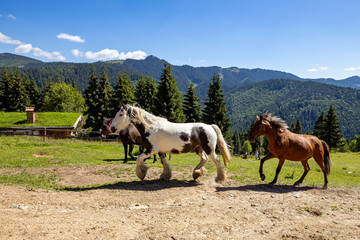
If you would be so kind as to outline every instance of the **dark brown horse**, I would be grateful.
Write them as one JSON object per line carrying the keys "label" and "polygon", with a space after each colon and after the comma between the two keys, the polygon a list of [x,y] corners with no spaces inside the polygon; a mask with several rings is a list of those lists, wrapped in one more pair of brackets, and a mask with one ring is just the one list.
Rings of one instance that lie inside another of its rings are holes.
{"label": "dark brown horse", "polygon": [[[136,127],[132,124],[131,123],[128,127],[120,131],[119,134],[120,139],[124,147],[125,158],[123,163],[127,163],[127,155],[129,155],[133,161],[137,159],[132,155],[132,150],[133,152],[134,145],[139,145],[139,149],[140,153],[142,153],[144,149],[143,150],[142,143],[142,139],[141,135]],[[107,135],[111,132],[109,130],[110,123],[111,125],[112,118],[105,118],[103,123],[102,134],[103,135]],[[156,157],[154,154],[154,164],[156,161]]]}
{"label": "dark brown horse", "polygon": [[260,116],[261,117],[256,116],[256,120],[252,126],[248,136],[249,141],[253,141],[258,137],[264,134],[269,142],[268,147],[269,153],[261,159],[259,171],[261,179],[265,181],[265,176],[263,173],[263,165],[266,160],[276,157],[280,160],[276,172],[275,179],[269,184],[275,184],[277,181],[278,175],[285,160],[297,161],[301,161],[304,168],[304,172],[300,179],[293,184],[298,185],[302,183],[310,168],[308,162],[308,161],[312,156],[320,167],[324,175],[324,184],[323,188],[327,188],[328,181],[327,177],[330,173],[330,164],[329,147],[325,142],[312,135],[302,135],[293,133],[288,130],[288,127],[285,122],[281,119],[268,113],[266,113]]}

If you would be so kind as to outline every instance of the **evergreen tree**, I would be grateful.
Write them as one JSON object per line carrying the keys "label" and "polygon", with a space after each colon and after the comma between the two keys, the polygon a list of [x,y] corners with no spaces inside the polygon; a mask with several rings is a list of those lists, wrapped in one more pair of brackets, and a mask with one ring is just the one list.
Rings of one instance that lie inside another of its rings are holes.
{"label": "evergreen tree", "polygon": [[187,122],[200,122],[201,120],[201,111],[199,103],[199,98],[195,95],[196,93],[196,91],[192,82],[190,80],[190,85],[187,89],[187,91],[185,95],[184,96],[183,107],[183,111],[185,115],[186,121]]}
{"label": "evergreen tree", "polygon": [[30,102],[29,96],[26,90],[25,85],[22,79],[21,78],[19,71],[17,71],[14,76],[12,74],[13,80],[12,79],[13,84],[12,88],[10,90],[10,103],[8,107],[9,112],[10,111],[14,111],[19,112],[25,111],[26,106],[29,106]]}
{"label": "evergreen tree", "polygon": [[51,77],[49,77],[45,83],[44,87],[41,92],[40,96],[39,107],[40,110],[43,111],[43,104],[45,95],[50,91],[51,87],[53,84]]}
{"label": "evergreen tree", "polygon": [[325,121],[325,129],[326,129],[324,138],[323,140],[332,148],[341,147],[339,146],[343,145],[342,139],[343,135],[341,134],[340,123],[336,114],[335,109],[332,104],[327,112],[326,118]]}
{"label": "evergreen tree", "polygon": [[95,69],[94,65],[91,65],[90,70],[90,79],[84,93],[85,102],[87,109],[84,114],[87,115],[86,125],[88,128],[90,127],[96,131],[100,129],[103,123],[102,112],[101,113],[102,108],[101,108],[99,99],[99,95],[98,91],[100,87],[98,81],[97,77],[95,75]]}
{"label": "evergreen tree", "polygon": [[155,106],[156,102],[156,97],[157,89],[156,84],[154,79],[147,76],[144,78],[142,74],[137,82],[135,90],[135,94],[136,102],[145,110],[152,113],[156,110]]}
{"label": "evergreen tree", "polygon": [[0,109],[3,109],[9,111],[9,105],[11,104],[10,100],[11,90],[13,86],[12,77],[10,76],[9,75],[5,66],[3,68],[2,76],[1,74],[0,91]]}
{"label": "evergreen tree", "polygon": [[103,117],[101,118],[110,117],[111,115],[111,103],[110,103],[112,95],[112,88],[110,85],[109,80],[106,73],[106,68],[104,64],[102,68],[102,73],[100,77],[99,88],[98,96],[100,113],[99,114]]}
{"label": "evergreen tree", "polygon": [[176,81],[171,73],[171,67],[169,63],[165,63],[162,71],[163,71],[160,78],[160,82],[158,86],[157,99],[158,104],[156,110],[158,115],[166,118],[172,122],[185,122],[185,117],[182,110],[182,103],[180,93],[177,87]]}
{"label": "evergreen tree", "polygon": [[325,137],[326,125],[324,112],[322,111],[320,115],[317,119],[314,124],[314,135],[318,137],[320,139],[324,140]]}
{"label": "evergreen tree", "polygon": [[291,124],[290,131],[297,134],[301,134],[302,133],[301,128],[302,130],[300,119],[296,119],[298,120],[296,122],[292,122]]}
{"label": "evergreen tree", "polygon": [[224,97],[223,90],[221,90],[221,82],[219,73],[214,75],[209,85],[208,94],[205,103],[205,107],[203,111],[202,118],[203,121],[208,124],[214,124],[218,125],[228,143],[232,142],[231,141],[231,132],[230,127],[231,125],[230,118],[225,115],[227,111],[225,107],[226,103],[224,101]]}
{"label": "evergreen tree", "polygon": [[30,100],[30,105],[35,107],[36,109],[40,110],[40,92],[34,79],[33,77],[31,80],[27,81],[26,87]]}
{"label": "evergreen tree", "polygon": [[130,79],[128,77],[126,72],[122,74],[120,71],[118,74],[117,82],[114,88],[114,92],[112,100],[113,110],[111,114],[111,116],[115,116],[117,112],[118,112],[120,107],[120,103],[127,104],[129,104],[134,103],[135,97],[133,88],[132,88]]}
{"label": "evergreen tree", "polygon": [[240,133],[236,130],[234,133],[232,138],[233,142],[233,154],[239,155],[241,153],[242,143]]}

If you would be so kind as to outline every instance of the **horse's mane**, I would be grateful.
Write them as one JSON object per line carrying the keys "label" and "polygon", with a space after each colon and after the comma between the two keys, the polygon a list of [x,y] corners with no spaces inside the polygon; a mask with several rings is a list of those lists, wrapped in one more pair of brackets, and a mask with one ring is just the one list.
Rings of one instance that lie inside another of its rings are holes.
{"label": "horse's mane", "polygon": [[279,129],[287,129],[289,128],[285,121],[280,118],[276,116],[274,116],[270,113],[265,113],[261,115],[262,118],[267,121],[273,126],[274,126]]}
{"label": "horse's mane", "polygon": [[135,123],[139,123],[144,125],[145,128],[151,128],[155,126],[156,124],[157,123],[167,121],[167,119],[156,116],[139,107],[132,105],[127,104],[126,107],[127,108],[130,115],[131,120]]}

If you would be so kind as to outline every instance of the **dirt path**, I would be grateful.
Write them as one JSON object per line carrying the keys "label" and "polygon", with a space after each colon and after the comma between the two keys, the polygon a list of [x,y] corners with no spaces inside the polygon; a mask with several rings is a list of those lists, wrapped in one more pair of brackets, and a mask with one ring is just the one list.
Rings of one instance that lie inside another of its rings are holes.
{"label": "dirt path", "polygon": [[[56,169],[46,169],[56,173],[65,185],[79,185],[79,178],[87,179],[85,184],[109,182],[119,179],[125,182],[98,188],[89,188],[82,191],[52,191],[40,189],[29,189],[24,187],[0,185],[0,239],[360,239],[360,188],[323,190],[315,188],[304,187],[257,185],[239,185],[239,183],[228,181],[224,184],[215,184],[211,178],[194,182],[179,180],[182,173],[174,173],[175,179],[167,182],[154,180],[157,175],[150,172],[146,182],[133,182],[134,176],[128,174],[99,174],[99,170],[105,167],[65,167]],[[32,169],[33,172],[46,170]],[[112,169],[105,168],[107,173]]]}

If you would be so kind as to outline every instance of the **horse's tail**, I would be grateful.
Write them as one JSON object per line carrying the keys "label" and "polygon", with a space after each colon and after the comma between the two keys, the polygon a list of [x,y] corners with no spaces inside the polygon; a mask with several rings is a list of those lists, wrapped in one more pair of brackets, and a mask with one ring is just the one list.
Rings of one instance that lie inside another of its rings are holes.
{"label": "horse's tail", "polygon": [[226,142],[224,139],[221,131],[217,125],[213,124],[214,125],[211,125],[215,131],[217,136],[217,144],[222,155],[224,161],[225,167],[229,162],[230,164],[231,155]]}
{"label": "horse's tail", "polygon": [[330,174],[331,166],[330,156],[329,151],[330,153],[329,147],[327,143],[325,141],[321,140],[324,150],[324,162],[325,168],[324,166],[326,174],[328,175]]}

